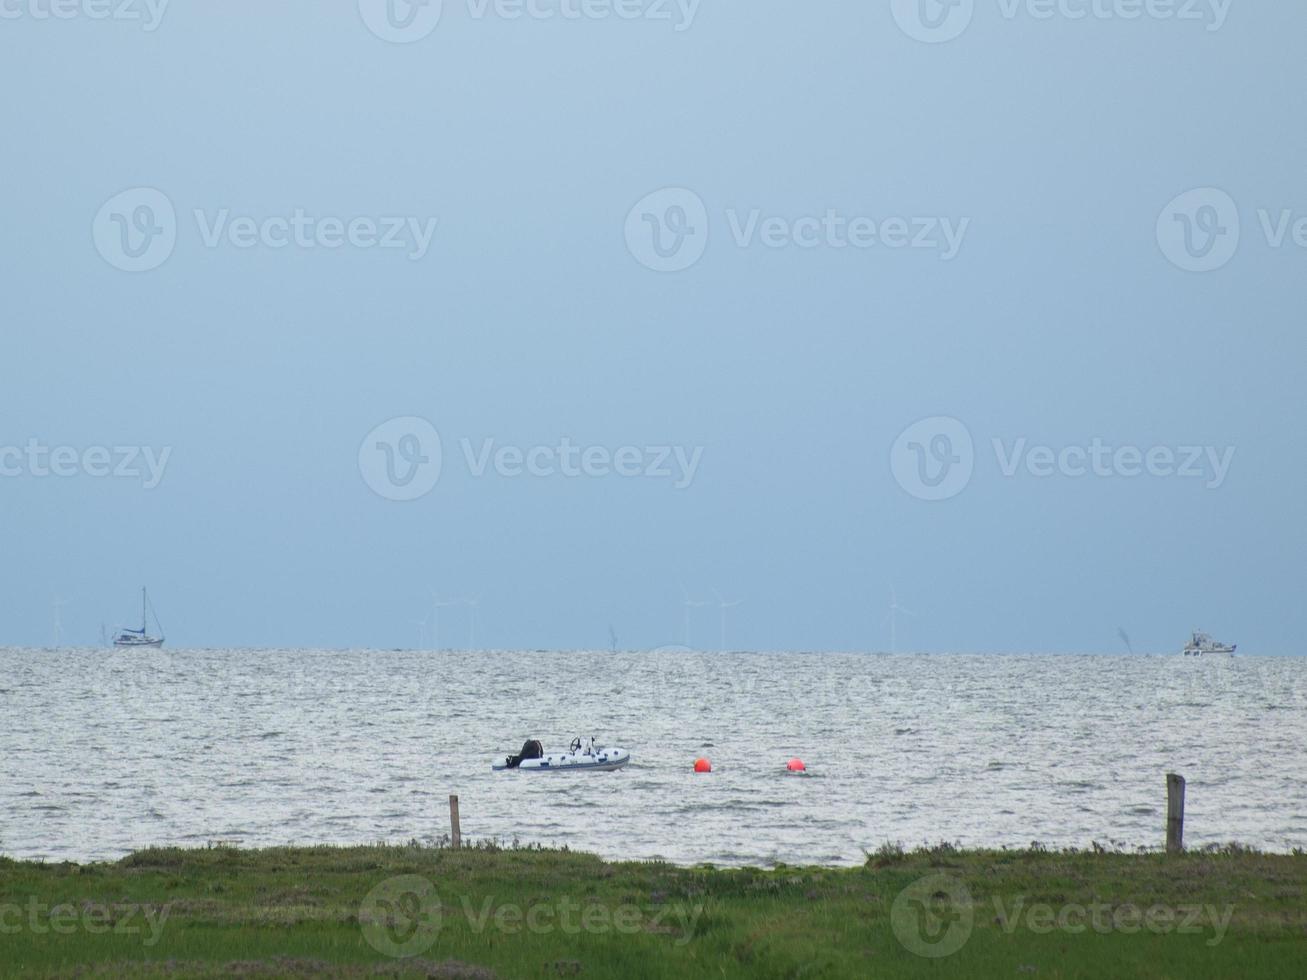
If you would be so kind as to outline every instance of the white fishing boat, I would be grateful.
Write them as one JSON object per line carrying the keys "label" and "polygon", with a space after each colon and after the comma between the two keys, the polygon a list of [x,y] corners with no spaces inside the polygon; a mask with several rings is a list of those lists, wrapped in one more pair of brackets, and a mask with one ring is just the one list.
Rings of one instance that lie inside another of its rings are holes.
{"label": "white fishing boat", "polygon": [[[113,646],[119,648],[161,648],[165,640],[161,624],[148,598],[148,591],[142,588],[142,625],[140,629],[123,628],[118,631],[113,640]],[[149,635],[149,617],[153,614],[155,626],[158,630],[158,636]]]}
{"label": "white fishing boat", "polygon": [[1232,656],[1235,652],[1237,645],[1226,644],[1213,640],[1209,634],[1203,632],[1195,631],[1183,650],[1183,656]]}
{"label": "white fishing boat", "polygon": [[519,754],[505,757],[491,766],[495,772],[516,769],[528,772],[554,772],[615,771],[629,764],[631,757],[630,752],[621,748],[600,746],[592,736],[585,742],[580,738],[573,739],[568,751],[549,754],[544,753],[540,741],[528,740]]}

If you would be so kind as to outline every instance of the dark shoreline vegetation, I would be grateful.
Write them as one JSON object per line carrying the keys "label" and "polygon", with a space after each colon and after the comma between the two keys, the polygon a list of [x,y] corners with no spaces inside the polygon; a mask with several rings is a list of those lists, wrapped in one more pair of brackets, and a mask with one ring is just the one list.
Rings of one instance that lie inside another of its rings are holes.
{"label": "dark shoreline vegetation", "polygon": [[26,863],[0,857],[0,976],[193,978],[285,976],[490,978],[587,977],[1267,977],[1299,975],[1307,956],[1307,854],[1263,854],[1234,845],[1177,855],[1044,849],[964,851],[947,844],[911,851],[885,844],[858,867],[721,868],[646,862],[612,863],[588,854],[486,842],[455,849],[414,844],[356,847],[147,849],[110,864]]}

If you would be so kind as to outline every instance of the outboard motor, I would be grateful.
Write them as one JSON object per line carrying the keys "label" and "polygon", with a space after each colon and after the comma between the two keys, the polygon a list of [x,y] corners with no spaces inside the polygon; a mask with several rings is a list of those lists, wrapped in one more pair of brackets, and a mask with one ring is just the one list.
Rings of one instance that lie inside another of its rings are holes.
{"label": "outboard motor", "polygon": [[508,757],[506,761],[509,768],[518,768],[521,762],[528,759],[536,759],[544,757],[543,747],[540,741],[529,738],[524,744],[519,754]]}

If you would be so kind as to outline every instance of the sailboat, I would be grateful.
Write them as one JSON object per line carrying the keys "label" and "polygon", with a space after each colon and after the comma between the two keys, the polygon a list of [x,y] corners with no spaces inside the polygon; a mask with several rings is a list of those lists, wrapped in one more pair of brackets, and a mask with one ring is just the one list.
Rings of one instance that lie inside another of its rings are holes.
{"label": "sailboat", "polygon": [[[114,638],[113,646],[123,648],[158,648],[163,646],[164,638],[161,625],[149,601],[147,589],[142,588],[142,625],[139,630],[127,628],[122,628]],[[148,616],[154,614],[154,622],[160,633],[157,637],[148,634]]]}

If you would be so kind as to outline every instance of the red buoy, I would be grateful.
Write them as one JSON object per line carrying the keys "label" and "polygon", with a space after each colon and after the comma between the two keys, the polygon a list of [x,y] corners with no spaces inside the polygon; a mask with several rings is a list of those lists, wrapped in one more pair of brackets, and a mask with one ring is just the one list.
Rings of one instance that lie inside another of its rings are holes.
{"label": "red buoy", "polygon": [[793,758],[788,762],[787,767],[788,771],[793,772],[806,772],[806,765],[799,758]]}
{"label": "red buoy", "polygon": [[697,773],[706,773],[711,772],[712,769],[710,761],[706,758],[701,757],[696,759],[694,765],[694,771]]}

